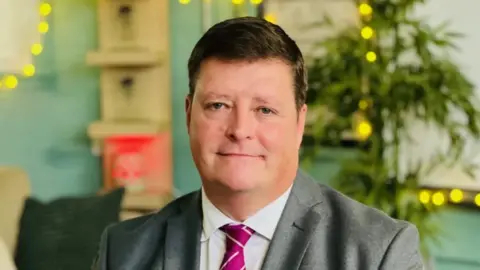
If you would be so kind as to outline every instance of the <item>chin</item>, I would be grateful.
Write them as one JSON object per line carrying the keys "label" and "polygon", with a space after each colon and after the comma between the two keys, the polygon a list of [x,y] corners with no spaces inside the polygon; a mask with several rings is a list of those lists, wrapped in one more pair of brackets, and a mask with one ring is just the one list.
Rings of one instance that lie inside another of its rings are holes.
{"label": "chin", "polygon": [[260,178],[258,173],[242,171],[224,172],[219,171],[216,175],[215,179],[216,178],[218,182],[227,188],[233,191],[246,191],[254,189],[260,184]]}

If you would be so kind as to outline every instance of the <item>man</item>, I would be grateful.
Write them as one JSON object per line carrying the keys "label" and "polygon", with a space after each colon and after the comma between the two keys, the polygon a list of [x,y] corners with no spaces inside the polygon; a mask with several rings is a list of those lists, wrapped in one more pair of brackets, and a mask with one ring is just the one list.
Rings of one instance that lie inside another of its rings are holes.
{"label": "man", "polygon": [[314,269],[331,270],[369,270],[378,269],[393,270],[422,269],[421,257],[418,251],[418,233],[414,226],[402,221],[396,221],[379,212],[351,200],[329,188],[318,184],[299,170],[299,151],[303,135],[307,107],[305,103],[307,87],[307,76],[302,55],[296,44],[281,28],[262,19],[248,17],[227,20],[217,24],[207,31],[194,48],[188,63],[190,91],[185,100],[186,119],[192,155],[202,180],[202,189],[179,198],[157,213],[111,226],[104,233],[95,269],[108,270],[132,269],[139,270],[153,269],[172,270],[194,269],[205,270],[255,270],[259,269],[276,270]]}

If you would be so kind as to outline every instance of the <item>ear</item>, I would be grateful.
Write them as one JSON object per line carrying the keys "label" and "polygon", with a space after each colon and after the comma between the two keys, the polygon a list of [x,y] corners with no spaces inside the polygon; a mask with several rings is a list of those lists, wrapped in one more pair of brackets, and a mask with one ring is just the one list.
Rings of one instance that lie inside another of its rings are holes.
{"label": "ear", "polygon": [[308,111],[308,107],[305,103],[300,109],[298,112],[297,129],[297,145],[298,149],[300,149],[304,133],[306,118],[306,116]]}
{"label": "ear", "polygon": [[185,110],[186,118],[187,130],[189,134],[190,132],[190,128],[189,130],[191,119],[191,112],[193,101],[192,97],[189,95],[188,94],[185,98]]}

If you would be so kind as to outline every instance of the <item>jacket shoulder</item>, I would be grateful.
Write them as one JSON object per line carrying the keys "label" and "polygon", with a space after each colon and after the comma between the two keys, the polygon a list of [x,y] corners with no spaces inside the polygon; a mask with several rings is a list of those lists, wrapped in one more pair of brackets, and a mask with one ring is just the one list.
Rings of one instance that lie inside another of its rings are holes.
{"label": "jacket shoulder", "polygon": [[111,225],[105,229],[100,240],[98,252],[93,264],[92,269],[96,270],[119,269],[135,269],[125,266],[131,264],[135,265],[136,269],[142,269],[143,265],[147,265],[154,256],[164,236],[164,229],[170,217],[180,214],[184,208],[189,207],[196,197],[194,192],[188,194],[176,199],[168,204],[162,209],[155,213],[123,221]]}
{"label": "jacket shoulder", "polygon": [[168,218],[180,212],[182,208],[190,202],[193,199],[195,191],[175,199],[169,203],[164,207],[158,211],[154,213],[122,221],[112,225],[108,228],[110,237],[116,233],[133,232],[137,232],[142,230],[142,228],[148,226],[151,222],[155,222],[156,225],[160,225],[166,222]]}
{"label": "jacket shoulder", "polygon": [[[339,261],[347,262],[358,267],[357,269],[364,269],[365,264],[370,266],[375,265],[379,267],[387,256],[397,256],[391,254],[407,254],[413,257],[418,255],[418,247],[419,241],[417,228],[408,222],[392,218],[385,213],[379,210],[356,201],[350,198],[331,187],[315,182],[317,195],[321,199],[321,203],[314,207],[316,212],[321,215],[323,224],[321,227],[324,231],[320,230],[312,242],[316,251],[319,244],[323,247],[324,243],[339,256]],[[403,245],[407,239],[410,245]],[[327,244],[323,241],[328,238]]]}

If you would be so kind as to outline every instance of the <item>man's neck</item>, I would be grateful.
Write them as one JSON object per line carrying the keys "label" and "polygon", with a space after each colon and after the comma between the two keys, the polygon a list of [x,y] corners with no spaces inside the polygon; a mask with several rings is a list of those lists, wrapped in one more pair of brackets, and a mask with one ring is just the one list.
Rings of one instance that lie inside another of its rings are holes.
{"label": "man's neck", "polygon": [[274,190],[262,190],[239,192],[234,192],[223,186],[204,186],[205,193],[208,198],[220,211],[233,220],[240,222],[244,221],[272,202],[274,201],[284,194],[291,186],[293,182],[278,183]]}

